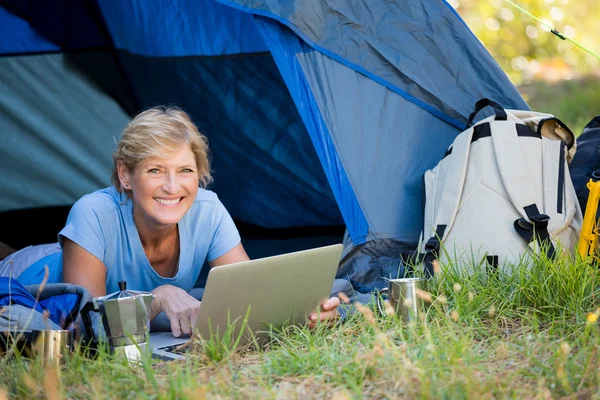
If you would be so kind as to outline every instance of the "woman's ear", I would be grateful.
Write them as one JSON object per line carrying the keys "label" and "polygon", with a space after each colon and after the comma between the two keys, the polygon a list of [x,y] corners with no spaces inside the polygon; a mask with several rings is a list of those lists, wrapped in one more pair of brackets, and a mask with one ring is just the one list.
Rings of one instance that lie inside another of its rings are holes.
{"label": "woman's ear", "polygon": [[131,179],[131,175],[127,167],[122,160],[118,160],[117,162],[117,166],[118,176],[121,186],[124,190],[131,190],[130,179]]}

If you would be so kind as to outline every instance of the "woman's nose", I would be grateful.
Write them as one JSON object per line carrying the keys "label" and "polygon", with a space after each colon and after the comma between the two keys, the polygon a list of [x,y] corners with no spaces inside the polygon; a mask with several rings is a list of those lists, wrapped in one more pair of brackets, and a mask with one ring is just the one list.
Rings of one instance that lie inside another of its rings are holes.
{"label": "woman's nose", "polygon": [[178,180],[177,175],[178,174],[166,174],[165,178],[165,182],[163,184],[163,190],[168,193],[172,194],[176,194],[180,190],[181,186]]}

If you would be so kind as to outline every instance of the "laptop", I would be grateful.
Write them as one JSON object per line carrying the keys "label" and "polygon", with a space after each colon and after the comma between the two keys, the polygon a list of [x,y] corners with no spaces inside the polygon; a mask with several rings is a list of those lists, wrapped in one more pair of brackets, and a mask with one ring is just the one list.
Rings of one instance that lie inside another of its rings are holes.
{"label": "laptop", "polygon": [[[307,322],[307,315],[316,310],[321,302],[329,297],[343,248],[340,244],[311,249],[216,267],[210,270],[197,319],[191,346],[197,346],[200,340],[221,340],[227,337],[239,338],[238,348],[250,342],[262,344],[268,339],[270,329],[290,325],[300,325]],[[149,344],[153,351],[153,357],[166,360],[185,357],[174,352],[179,347],[189,341],[191,338],[174,338],[170,332],[150,334]],[[226,333],[228,324],[230,332]]]}

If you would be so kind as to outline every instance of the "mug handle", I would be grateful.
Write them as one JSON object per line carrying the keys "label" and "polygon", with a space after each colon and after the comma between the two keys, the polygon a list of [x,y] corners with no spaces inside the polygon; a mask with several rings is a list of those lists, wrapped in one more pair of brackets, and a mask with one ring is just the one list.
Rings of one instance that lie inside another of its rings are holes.
{"label": "mug handle", "polygon": [[384,293],[388,295],[389,298],[389,290],[387,287],[378,291],[378,294],[376,298],[377,308],[381,316],[386,316],[385,310],[383,304],[382,296]]}

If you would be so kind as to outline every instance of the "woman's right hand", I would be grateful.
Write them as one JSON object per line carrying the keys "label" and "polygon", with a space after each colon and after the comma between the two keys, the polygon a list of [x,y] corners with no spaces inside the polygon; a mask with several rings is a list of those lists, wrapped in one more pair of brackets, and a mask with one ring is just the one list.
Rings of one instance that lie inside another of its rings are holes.
{"label": "woman's right hand", "polygon": [[170,285],[163,285],[155,289],[151,292],[155,297],[152,303],[150,311],[150,319],[154,319],[160,312],[164,311],[169,319],[173,336],[178,337],[182,335],[191,335],[193,329],[194,329],[201,302],[192,297],[183,289]]}

